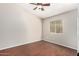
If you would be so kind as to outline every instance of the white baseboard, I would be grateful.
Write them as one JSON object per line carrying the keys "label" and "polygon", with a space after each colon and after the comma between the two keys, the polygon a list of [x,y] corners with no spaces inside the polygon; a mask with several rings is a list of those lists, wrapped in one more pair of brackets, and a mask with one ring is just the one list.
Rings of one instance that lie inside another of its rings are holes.
{"label": "white baseboard", "polygon": [[78,50],[76,48],[72,48],[72,47],[61,44],[54,42],[49,41],[47,40],[43,40],[51,43],[52,43],[63,46],[69,48],[76,50]]}
{"label": "white baseboard", "polygon": [[42,40],[40,39],[41,40],[36,40],[24,43],[11,46],[9,46],[1,48],[0,49],[1,50],[7,49],[19,46],[27,44],[37,42]]}

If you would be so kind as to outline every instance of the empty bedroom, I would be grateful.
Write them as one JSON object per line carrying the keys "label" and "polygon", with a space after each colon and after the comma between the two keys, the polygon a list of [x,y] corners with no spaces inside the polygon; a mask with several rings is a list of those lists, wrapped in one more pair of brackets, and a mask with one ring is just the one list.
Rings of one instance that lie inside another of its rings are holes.
{"label": "empty bedroom", "polygon": [[77,56],[77,26],[77,22],[79,7],[78,9],[79,5],[79,4],[72,4],[56,3],[30,3],[24,4],[26,3],[0,3],[0,56]]}

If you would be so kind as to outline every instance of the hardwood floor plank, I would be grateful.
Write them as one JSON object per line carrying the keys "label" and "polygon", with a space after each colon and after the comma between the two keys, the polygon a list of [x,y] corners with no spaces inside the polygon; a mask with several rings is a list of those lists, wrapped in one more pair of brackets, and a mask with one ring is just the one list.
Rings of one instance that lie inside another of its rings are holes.
{"label": "hardwood floor plank", "polygon": [[0,52],[0,56],[6,56],[4,55],[9,56],[76,56],[77,55],[77,51],[76,50],[65,47],[55,44],[47,42],[42,40],[43,41],[35,42],[36,43],[27,44],[20,46],[14,47],[9,49],[1,50]]}

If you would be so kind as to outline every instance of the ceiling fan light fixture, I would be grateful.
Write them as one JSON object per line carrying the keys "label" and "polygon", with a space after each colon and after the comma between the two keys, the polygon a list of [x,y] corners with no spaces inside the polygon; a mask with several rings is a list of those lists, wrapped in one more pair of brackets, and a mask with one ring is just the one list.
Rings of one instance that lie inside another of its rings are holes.
{"label": "ceiling fan light fixture", "polygon": [[42,11],[44,11],[44,8],[41,8]]}

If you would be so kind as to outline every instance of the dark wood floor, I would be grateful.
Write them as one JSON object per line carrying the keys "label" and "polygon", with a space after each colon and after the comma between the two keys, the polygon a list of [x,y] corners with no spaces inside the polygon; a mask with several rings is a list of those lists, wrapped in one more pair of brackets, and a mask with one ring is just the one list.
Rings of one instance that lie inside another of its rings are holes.
{"label": "dark wood floor", "polygon": [[8,49],[0,51],[0,56],[76,56],[77,55],[77,51],[72,49],[61,46],[51,43],[44,41],[41,41],[33,43],[20,46]]}

